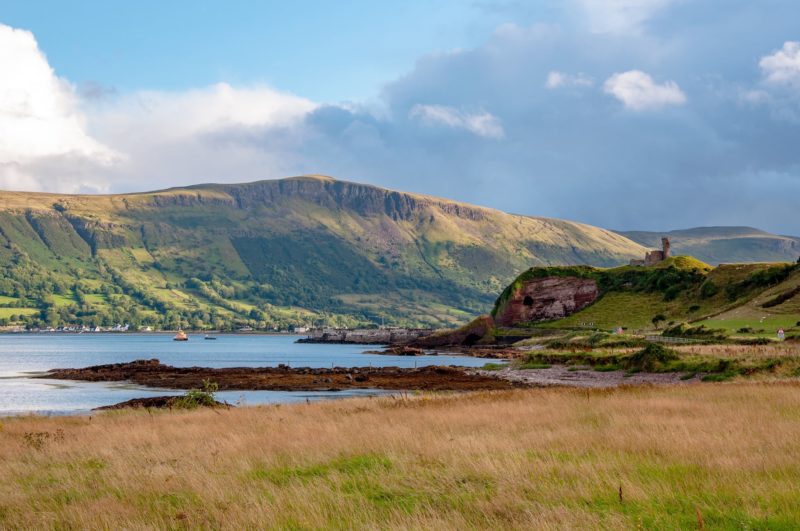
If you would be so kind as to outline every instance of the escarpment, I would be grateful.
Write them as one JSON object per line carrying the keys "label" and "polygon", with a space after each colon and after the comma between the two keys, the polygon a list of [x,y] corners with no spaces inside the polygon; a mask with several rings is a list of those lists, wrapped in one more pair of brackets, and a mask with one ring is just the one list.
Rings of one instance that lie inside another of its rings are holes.
{"label": "escarpment", "polygon": [[563,318],[584,308],[596,301],[599,295],[599,289],[596,281],[592,279],[557,276],[531,279],[523,282],[498,309],[495,315],[495,323],[500,326],[512,326],[519,323],[542,321]]}

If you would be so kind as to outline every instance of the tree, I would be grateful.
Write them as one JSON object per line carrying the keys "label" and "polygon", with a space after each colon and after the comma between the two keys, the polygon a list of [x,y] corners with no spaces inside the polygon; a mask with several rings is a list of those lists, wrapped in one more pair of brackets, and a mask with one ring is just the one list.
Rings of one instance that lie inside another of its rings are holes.
{"label": "tree", "polygon": [[658,329],[659,327],[659,323],[666,321],[666,317],[662,314],[657,314],[651,320],[655,328]]}

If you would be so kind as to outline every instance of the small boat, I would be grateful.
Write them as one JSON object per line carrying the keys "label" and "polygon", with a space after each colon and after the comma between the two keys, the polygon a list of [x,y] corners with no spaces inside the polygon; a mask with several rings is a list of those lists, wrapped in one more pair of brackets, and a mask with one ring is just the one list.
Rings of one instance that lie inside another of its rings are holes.
{"label": "small boat", "polygon": [[189,338],[183,330],[179,330],[172,340],[177,341],[188,341]]}
{"label": "small boat", "polygon": [[206,340],[215,340],[218,338],[216,337],[207,335],[203,338]]}

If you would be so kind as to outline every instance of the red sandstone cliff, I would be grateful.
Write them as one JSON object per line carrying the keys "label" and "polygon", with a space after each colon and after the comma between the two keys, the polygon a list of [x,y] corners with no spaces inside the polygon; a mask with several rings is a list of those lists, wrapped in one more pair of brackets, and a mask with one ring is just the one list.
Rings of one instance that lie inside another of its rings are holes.
{"label": "red sandstone cliff", "polygon": [[529,322],[555,319],[565,317],[595,302],[599,294],[597,283],[593,280],[574,277],[546,277],[532,279],[525,282],[512,295],[500,309],[495,318],[496,324],[500,326],[513,326],[522,322]]}

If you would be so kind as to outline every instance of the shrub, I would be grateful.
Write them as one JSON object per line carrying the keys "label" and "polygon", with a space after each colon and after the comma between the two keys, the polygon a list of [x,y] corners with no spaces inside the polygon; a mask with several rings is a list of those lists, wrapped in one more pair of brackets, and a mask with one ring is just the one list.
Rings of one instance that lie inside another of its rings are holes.
{"label": "shrub", "polygon": [[718,293],[719,289],[715,283],[710,280],[707,280],[701,285],[700,292],[702,298],[708,298],[712,297]]}
{"label": "shrub", "polygon": [[740,339],[736,341],[736,344],[745,345],[754,345],[754,346],[771,344],[773,341],[767,338],[752,338]]}
{"label": "shrub", "polygon": [[626,369],[631,370],[653,372],[663,369],[667,363],[679,359],[676,352],[661,345],[654,343],[650,343],[643,349],[629,356],[624,363]]}
{"label": "shrub", "polygon": [[203,389],[190,389],[182,396],[177,398],[174,403],[174,407],[185,409],[194,409],[200,407],[213,407],[218,405],[215,395],[219,388],[218,384],[205,379],[203,382]]}
{"label": "shrub", "polygon": [[727,332],[722,329],[713,329],[707,328],[703,325],[693,327],[684,323],[680,323],[672,327],[668,328],[662,332],[662,336],[669,337],[678,337],[707,340],[723,340],[727,338]]}
{"label": "shrub", "polygon": [[800,293],[800,286],[799,286],[792,289],[784,292],[771,299],[763,304],[762,305],[763,308],[769,308],[777,306],[791,299]]}

